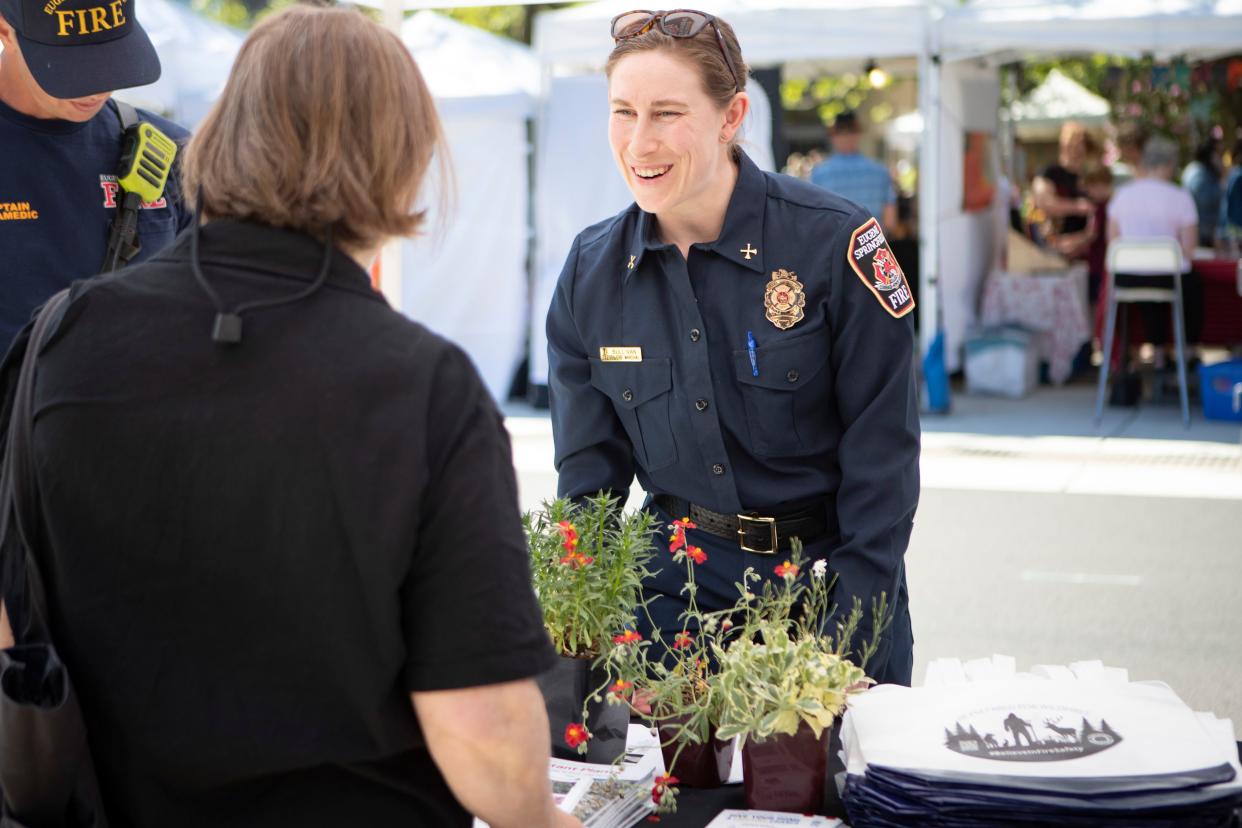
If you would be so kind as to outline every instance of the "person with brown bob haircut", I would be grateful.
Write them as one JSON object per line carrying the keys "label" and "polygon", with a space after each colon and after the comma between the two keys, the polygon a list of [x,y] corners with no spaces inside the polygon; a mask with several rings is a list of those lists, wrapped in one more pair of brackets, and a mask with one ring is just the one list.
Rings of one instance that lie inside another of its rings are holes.
{"label": "person with brown bob haircut", "polygon": [[[497,410],[464,352],[391,309],[371,286],[366,269],[385,240],[419,231],[425,216],[414,208],[430,164],[445,148],[433,100],[411,56],[396,37],[354,10],[295,6],[258,24],[240,51],[224,92],[186,151],[185,190],[199,206],[200,224],[151,261],[76,285],[38,361],[33,434],[42,531],[33,551],[48,589],[50,630],[77,688],[110,823],[123,826],[470,826],[472,812],[495,828],[580,825],[554,806],[548,779],[549,736],[544,704],[533,680],[554,658],[532,589],[508,438]],[[0,644],[28,636],[22,581],[5,566]],[[27,326],[4,366],[6,404],[31,332]]]}
{"label": "person with brown bob haircut", "polygon": [[[624,496],[637,476],[667,535],[700,550],[692,587],[682,566],[664,565],[643,586],[649,612],[636,609],[638,634],[670,640],[681,631],[689,589],[704,612],[730,609],[748,567],[776,582],[788,571],[792,537],[801,539],[808,557],[837,576],[832,598],[844,614],[858,598],[866,609],[885,598],[893,619],[867,669],[880,682],[910,683],[913,644],[903,561],[919,496],[919,426],[914,378],[913,293],[877,219],[866,209],[809,182],[761,171],[741,148],[739,131],[747,114],[746,65],[730,24],[704,11],[626,11],[612,20],[613,50],[607,62],[610,149],[636,202],[619,215],[581,231],[571,247],[548,314],[549,384],[560,495],[577,499],[604,490]],[[851,649],[880,632],[868,626]]]}

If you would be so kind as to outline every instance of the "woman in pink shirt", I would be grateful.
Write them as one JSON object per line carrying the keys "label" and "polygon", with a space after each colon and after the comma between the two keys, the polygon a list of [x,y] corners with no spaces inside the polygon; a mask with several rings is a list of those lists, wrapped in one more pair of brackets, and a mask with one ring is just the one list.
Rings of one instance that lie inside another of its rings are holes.
{"label": "woman in pink shirt", "polygon": [[[1108,206],[1108,239],[1124,238],[1129,239],[1164,237],[1179,240],[1183,254],[1183,304],[1188,342],[1196,342],[1201,327],[1202,311],[1202,288],[1191,272],[1191,262],[1198,236],[1198,213],[1192,194],[1172,181],[1179,164],[1179,148],[1164,136],[1153,136],[1146,142],[1136,179],[1118,188]],[[1158,346],[1169,343],[1170,305],[1141,302],[1139,305],[1147,340]],[[1135,275],[1118,273],[1113,275],[1117,286],[1172,286],[1172,276],[1154,282],[1149,275],[1136,280]],[[1164,354],[1157,350],[1157,368],[1162,364]]]}

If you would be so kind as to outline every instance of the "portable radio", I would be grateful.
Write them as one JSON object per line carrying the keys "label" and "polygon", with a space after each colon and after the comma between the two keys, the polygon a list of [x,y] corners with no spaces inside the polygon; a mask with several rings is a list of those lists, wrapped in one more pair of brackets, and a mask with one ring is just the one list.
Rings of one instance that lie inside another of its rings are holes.
{"label": "portable radio", "polygon": [[150,203],[159,199],[162,195],[172,168],[172,164],[177,152],[177,146],[170,138],[149,123],[142,122],[126,131],[118,178],[119,185],[127,194],[137,194],[143,203]]}

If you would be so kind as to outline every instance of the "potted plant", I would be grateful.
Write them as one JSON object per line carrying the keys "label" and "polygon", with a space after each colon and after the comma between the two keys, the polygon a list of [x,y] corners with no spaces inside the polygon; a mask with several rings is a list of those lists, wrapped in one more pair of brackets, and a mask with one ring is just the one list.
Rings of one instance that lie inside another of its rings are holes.
{"label": "potted plant", "polygon": [[826,577],[826,561],[816,561],[807,580],[800,544],[795,542],[789,559],[774,567],[778,580],[766,582],[758,596],[748,588],[762,578],[750,569],[744,574],[738,633],[713,650],[718,666],[712,680],[719,707],[718,738],[737,738],[741,746],[747,808],[813,813],[822,809],[830,732],[850,695],[864,690],[871,682],[863,671],[890,619],[884,594],[873,606],[871,640],[863,645],[856,664],[848,660],[846,651],[862,617],[861,601],[856,598],[850,613],[837,626],[835,638],[823,634],[822,627],[832,611],[830,604],[831,583]]}
{"label": "potted plant", "polygon": [[[719,712],[718,695],[712,680],[712,648],[723,642],[731,626],[731,610],[709,613],[701,612],[696,600],[695,567],[708,564],[706,552],[687,542],[685,531],[696,527],[687,517],[673,522],[669,548],[674,562],[686,566],[687,608],[680,615],[678,629],[666,631],[654,630],[653,641],[612,651],[613,672],[621,677],[610,696],[612,703],[627,703],[630,698],[641,699],[642,708],[630,707],[653,722],[658,731],[668,777],[683,785],[698,788],[716,787],[727,780],[733,757],[733,739],[718,739],[715,734]],[[662,810],[675,810],[676,789],[656,790],[653,796]]]}
{"label": "potted plant", "polygon": [[577,504],[561,498],[523,516],[535,591],[541,605],[546,629],[560,658],[556,667],[538,678],[548,709],[554,755],[609,764],[624,753],[628,719],[626,706],[606,703],[608,688],[616,681],[609,666],[611,653],[618,648],[637,649],[641,638],[634,630],[635,612],[642,609],[641,581],[650,575],[647,565],[655,555],[650,545],[656,519],[646,511],[623,512],[619,501],[602,493]]}

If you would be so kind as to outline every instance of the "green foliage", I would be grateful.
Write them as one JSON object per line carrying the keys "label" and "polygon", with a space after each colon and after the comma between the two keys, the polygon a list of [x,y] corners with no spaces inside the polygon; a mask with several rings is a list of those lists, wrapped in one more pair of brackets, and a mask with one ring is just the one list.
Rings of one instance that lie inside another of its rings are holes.
{"label": "green foliage", "polygon": [[640,582],[651,574],[646,567],[654,556],[651,540],[656,529],[654,516],[644,511],[623,512],[619,501],[601,493],[578,506],[563,498],[544,505],[541,510],[523,515],[535,591],[541,604],[546,629],[558,653],[571,657],[595,657],[606,655],[613,646],[613,637],[634,625],[634,611],[643,606]]}
{"label": "green foliage", "polygon": [[833,583],[826,578],[826,566],[819,561],[805,574],[801,544],[795,541],[789,560],[782,564],[786,574],[779,582],[765,582],[758,596],[748,586],[762,579],[749,568],[738,586],[740,596],[737,608],[742,618],[740,633],[724,646],[716,645],[713,653],[719,664],[712,682],[719,713],[717,737],[725,739],[737,736],[741,745],[749,738],[761,740],[780,734],[795,735],[801,723],[806,723],[818,737],[843,710],[848,695],[865,689],[870,682],[864,671],[891,619],[884,593],[873,603],[870,636],[858,654],[847,651],[859,628],[863,612],[860,598],[854,596],[852,610],[837,626],[835,638],[823,634],[822,627],[836,609],[829,601]]}
{"label": "green foliage", "polygon": [[209,17],[234,27],[247,29],[276,11],[294,4],[299,0],[191,0],[191,8]]}
{"label": "green foliage", "polygon": [[1242,87],[1230,88],[1228,77],[1229,59],[1194,63],[1180,59],[1159,61],[1150,56],[1131,58],[1113,55],[1095,55],[1088,57],[1015,64],[1017,95],[1024,95],[1044,81],[1053,67],[1111,103],[1113,124],[1136,121],[1147,127],[1150,132],[1168,135],[1187,152],[1215,126],[1222,127],[1226,144],[1242,123]]}
{"label": "green foliage", "polygon": [[[891,618],[884,595],[873,605],[871,637],[855,655],[847,652],[863,616],[861,600],[855,597],[851,613],[837,625],[835,639],[821,632],[836,610],[830,599],[834,582],[827,577],[827,561],[818,561],[807,570],[801,544],[795,538],[789,559],[775,566],[776,580],[767,580],[752,568],[745,570],[733,608],[704,613],[696,602],[695,565],[711,565],[700,550],[688,545],[677,521],[671,547],[675,561],[685,564],[687,609],[679,616],[679,630],[670,639],[665,633],[635,647],[617,648],[610,657],[608,669],[632,685],[650,708],[649,716],[677,746],[676,757],[687,744],[703,744],[713,738],[764,738],[784,733],[793,735],[803,721],[818,735],[842,712],[847,696],[869,686],[864,670]],[[610,694],[611,703],[626,703],[627,698]]]}
{"label": "green foliage", "polygon": [[828,125],[840,113],[847,110],[857,110],[866,102],[873,88],[867,74],[846,73],[841,75],[823,76],[814,79],[792,78],[782,80],[780,90],[782,107],[787,110],[815,110],[823,124]]}
{"label": "green foliage", "polygon": [[718,735],[725,739],[738,736],[742,742],[751,737],[762,740],[777,734],[794,735],[804,721],[818,737],[844,709],[847,695],[866,686],[867,679],[863,670],[825,646],[817,636],[796,634],[777,624],[763,624],[756,630],[762,634],[762,640],[742,639],[734,642],[720,654],[720,680],[721,714]]}
{"label": "green foliage", "polygon": [[506,36],[519,41],[529,43],[531,38],[530,13],[526,7],[509,5],[449,9],[444,13],[458,21],[493,33]]}

